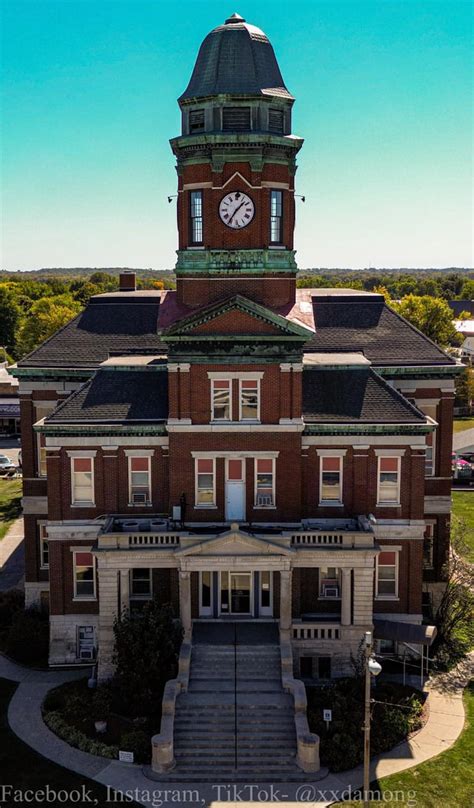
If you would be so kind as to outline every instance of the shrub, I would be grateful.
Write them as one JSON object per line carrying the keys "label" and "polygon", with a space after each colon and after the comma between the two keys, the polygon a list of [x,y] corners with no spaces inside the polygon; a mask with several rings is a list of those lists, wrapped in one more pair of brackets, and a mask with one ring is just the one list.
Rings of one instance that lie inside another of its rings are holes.
{"label": "shrub", "polygon": [[14,616],[7,636],[5,650],[7,655],[19,662],[29,665],[46,665],[48,659],[49,637],[49,624],[47,616],[38,610],[34,609],[29,609],[24,611],[18,611]]}
{"label": "shrub", "polygon": [[11,590],[9,591],[0,593],[0,630],[2,630],[10,627],[16,614],[24,609],[24,594],[18,590]]}
{"label": "shrub", "polygon": [[61,715],[57,712],[51,712],[44,715],[45,722],[52,731],[66,742],[82,751],[97,755],[111,759],[118,759],[118,746],[110,746],[99,741],[88,738],[84,733],[67,723]]}
{"label": "shrub", "polygon": [[92,705],[92,710],[94,720],[103,720],[108,717],[112,707],[112,694],[110,688],[106,685],[99,685],[95,691],[92,698],[92,704],[91,706],[89,701],[89,712]]}
{"label": "shrub", "polygon": [[150,761],[151,755],[151,738],[142,730],[134,730],[134,731],[123,734],[120,743],[122,751],[129,751],[134,753],[134,762],[146,763]]}

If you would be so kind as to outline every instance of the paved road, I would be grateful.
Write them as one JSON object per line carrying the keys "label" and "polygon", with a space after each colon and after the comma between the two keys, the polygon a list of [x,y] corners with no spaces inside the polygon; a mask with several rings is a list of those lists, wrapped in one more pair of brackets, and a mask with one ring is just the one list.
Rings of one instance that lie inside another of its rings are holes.
{"label": "paved road", "polygon": [[453,449],[456,451],[467,449],[465,450],[474,450],[474,427],[454,434],[453,439]]}
{"label": "paved road", "polygon": [[16,438],[8,438],[2,437],[0,440],[0,453],[5,455],[16,464],[18,463],[18,454],[20,446],[20,441]]}

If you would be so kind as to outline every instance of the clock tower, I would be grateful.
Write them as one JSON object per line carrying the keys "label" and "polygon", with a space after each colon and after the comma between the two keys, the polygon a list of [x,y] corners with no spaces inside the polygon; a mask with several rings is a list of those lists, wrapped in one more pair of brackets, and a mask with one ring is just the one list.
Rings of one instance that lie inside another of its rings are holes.
{"label": "clock tower", "polygon": [[182,134],[170,141],[177,160],[178,186],[177,210],[179,241],[176,269],[178,300],[190,307],[202,306],[239,293],[261,304],[279,307],[294,303],[297,268],[293,240],[295,216],[294,181],[297,155],[303,140],[291,134],[291,118],[294,99],[286,88],[271,43],[262,31],[235,14],[207,35],[201,46],[189,84],[179,100],[182,117]]}

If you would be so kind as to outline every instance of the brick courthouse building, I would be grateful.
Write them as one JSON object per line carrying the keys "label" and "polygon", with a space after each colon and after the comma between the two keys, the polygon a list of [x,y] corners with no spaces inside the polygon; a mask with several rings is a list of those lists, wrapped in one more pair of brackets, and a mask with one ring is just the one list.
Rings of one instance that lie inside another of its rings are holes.
{"label": "brick courthouse building", "polygon": [[26,603],[50,602],[50,664],[82,663],[98,655],[100,676],[110,674],[114,619],[121,607],[137,609],[150,597],[172,603],[189,637],[195,621],[274,620],[291,640],[296,674],[321,679],[346,673],[364,632],[378,625],[382,646],[391,650],[404,627],[422,623],[423,599],[436,590],[448,547],[454,361],[386,305],[381,295],[344,289],[297,289],[294,245],[296,156],[304,141],[291,133],[293,98],[285,87],[271,44],[262,32],[235,15],[204,38],[188,88],[179,99],[183,133],[171,141],[178,177],[177,219],[179,236],[176,291],[136,291],[133,272],[121,275],[120,291],[94,296],[82,313],[17,365],[21,404],[26,544]]}

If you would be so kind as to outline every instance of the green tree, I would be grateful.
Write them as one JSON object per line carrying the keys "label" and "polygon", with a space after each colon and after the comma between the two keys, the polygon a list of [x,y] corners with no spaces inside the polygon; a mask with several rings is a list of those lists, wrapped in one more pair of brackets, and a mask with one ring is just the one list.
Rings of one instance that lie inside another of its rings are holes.
{"label": "green tree", "polygon": [[452,320],[453,314],[446,301],[426,295],[420,296],[409,294],[398,303],[392,303],[393,308],[401,315],[432,340],[443,347],[450,345],[459,345],[463,338],[457,333]]}
{"label": "green tree", "polygon": [[[7,351],[13,354],[15,349],[17,333],[19,327],[21,312],[19,307],[11,290],[2,284],[0,287],[0,346],[6,347]],[[3,354],[0,358],[3,361]]]}
{"label": "green tree", "polygon": [[469,279],[464,281],[460,295],[459,294],[459,299],[466,300],[474,300],[474,279]]}
{"label": "green tree", "polygon": [[80,303],[69,294],[41,298],[33,303],[24,320],[18,338],[19,351],[24,355],[30,352],[73,318],[82,308]]}
{"label": "green tree", "polygon": [[183,634],[182,626],[174,617],[170,606],[161,606],[154,600],[145,605],[140,614],[135,616],[126,611],[114,623],[115,650],[113,660],[116,666],[113,684],[124,710],[129,714],[135,716],[149,715],[155,709],[159,713],[164,687],[167,681],[176,675],[179,652]]}
{"label": "green tree", "polygon": [[463,373],[456,377],[455,384],[455,407],[471,408],[474,400],[474,369],[465,367]]}

